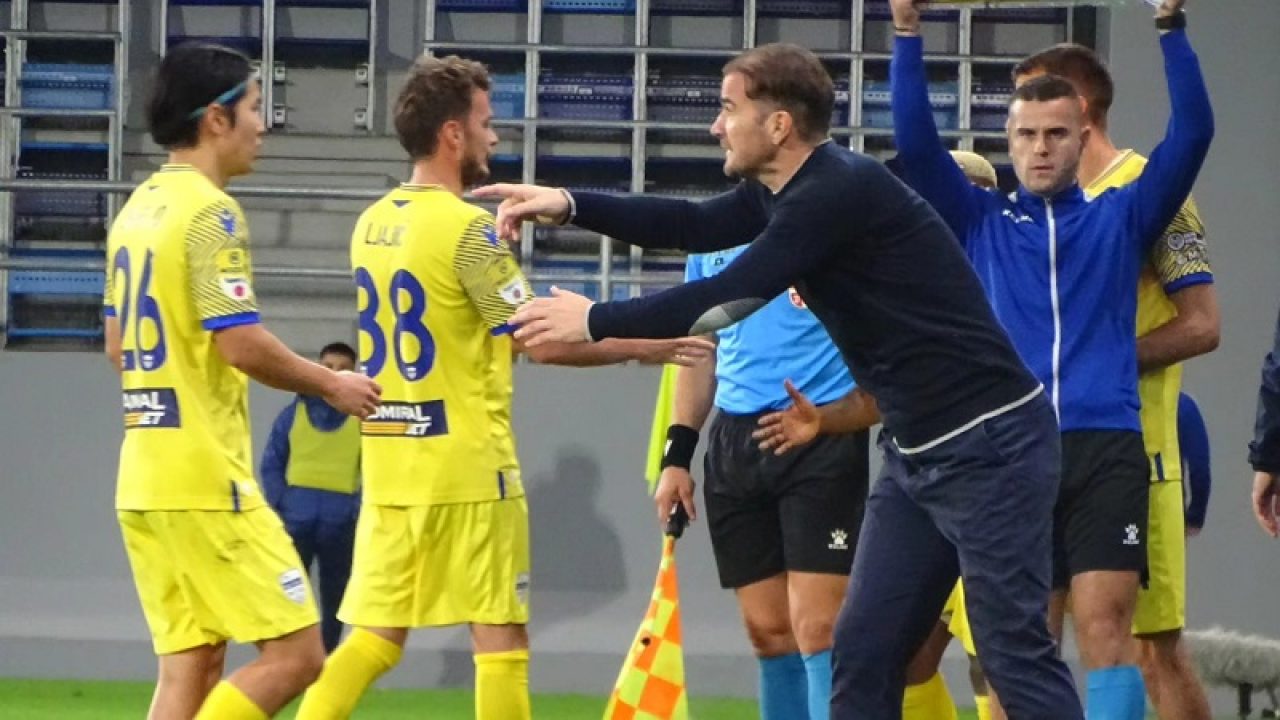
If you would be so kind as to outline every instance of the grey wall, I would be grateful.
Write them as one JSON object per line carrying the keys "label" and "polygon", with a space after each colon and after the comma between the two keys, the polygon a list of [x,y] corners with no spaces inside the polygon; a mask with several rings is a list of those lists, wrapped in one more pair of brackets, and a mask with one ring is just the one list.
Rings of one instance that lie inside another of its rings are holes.
{"label": "grey wall", "polygon": [[[1190,543],[1190,623],[1278,635],[1271,596],[1280,581],[1280,550],[1257,529],[1248,513],[1249,470],[1245,461],[1260,362],[1269,345],[1280,294],[1275,291],[1280,262],[1274,235],[1274,203],[1280,195],[1280,145],[1273,129],[1280,114],[1280,76],[1275,75],[1280,21],[1272,0],[1235,0],[1224,4],[1192,1],[1192,32],[1217,108],[1218,136],[1196,192],[1207,223],[1224,316],[1223,345],[1214,355],[1189,364],[1186,385],[1202,404],[1213,439],[1216,484],[1206,534]],[[0,354],[0,675],[149,677],[153,666],[110,509],[119,423],[112,377],[100,358],[84,355]],[[640,475],[657,373],[646,368],[573,371],[524,366],[517,371],[516,424],[533,514],[535,559],[534,685],[601,692],[608,687],[648,597],[659,543]],[[680,548],[691,684],[696,692],[749,693],[755,676],[730,597],[717,591],[703,525],[698,524]],[[1112,131],[1118,141],[1148,152],[1162,131],[1168,107],[1156,41],[1145,9],[1116,10],[1108,38],[1118,92]],[[464,684],[470,676],[465,640],[459,631],[441,631],[416,637],[407,664],[390,679],[395,684]],[[258,448],[283,395],[254,391],[254,421]]]}

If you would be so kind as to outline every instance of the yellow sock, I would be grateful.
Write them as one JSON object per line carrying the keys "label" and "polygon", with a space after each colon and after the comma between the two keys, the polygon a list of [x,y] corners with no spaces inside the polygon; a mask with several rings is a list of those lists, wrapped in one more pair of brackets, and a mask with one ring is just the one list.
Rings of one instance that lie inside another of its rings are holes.
{"label": "yellow sock", "polygon": [[982,695],[980,696],[975,696],[975,703],[978,720],[992,720],[991,700],[989,696]]}
{"label": "yellow sock", "polygon": [[919,685],[908,686],[904,695],[902,720],[957,720],[957,712],[944,680],[940,673],[936,673],[927,681]]}
{"label": "yellow sock", "polygon": [[474,658],[476,669],[475,704],[477,720],[530,720],[531,714],[528,685],[529,650],[516,650],[504,652],[475,654]]}
{"label": "yellow sock", "polygon": [[224,679],[217,684],[205,700],[196,716],[195,720],[268,720],[268,715],[237,687]]}
{"label": "yellow sock", "polygon": [[307,690],[295,720],[342,720],[350,716],[362,696],[377,679],[400,661],[403,651],[398,645],[362,628],[354,628],[349,636],[326,661],[320,678]]}

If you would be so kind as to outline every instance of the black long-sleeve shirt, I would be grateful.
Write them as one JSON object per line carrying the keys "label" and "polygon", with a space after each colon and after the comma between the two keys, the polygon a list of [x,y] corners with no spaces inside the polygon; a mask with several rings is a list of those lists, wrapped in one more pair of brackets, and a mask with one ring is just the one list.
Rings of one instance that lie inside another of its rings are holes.
{"label": "black long-sleeve shirt", "polygon": [[706,201],[575,193],[575,224],[636,245],[708,252],[750,243],[750,247],[720,274],[643,298],[594,304],[589,315],[589,332],[595,340],[607,337],[665,338],[686,335],[707,311],[743,300],[766,301],[793,286],[828,330],[858,382],[877,398],[887,428],[903,448],[919,447],[1031,394],[1038,384],[1019,358],[992,311],[975,274],[953,234],[932,208],[874,159],[829,142],[819,146],[777,195],[755,180],[743,181],[736,189]]}
{"label": "black long-sleeve shirt", "polygon": [[1280,473],[1280,319],[1278,317],[1273,349],[1266,357],[1262,368],[1254,438],[1250,445],[1249,462],[1256,471]]}

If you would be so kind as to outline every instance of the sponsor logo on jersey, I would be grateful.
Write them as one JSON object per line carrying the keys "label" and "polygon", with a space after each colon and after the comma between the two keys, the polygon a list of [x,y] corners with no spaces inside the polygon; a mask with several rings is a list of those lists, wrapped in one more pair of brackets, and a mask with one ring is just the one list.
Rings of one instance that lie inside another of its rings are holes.
{"label": "sponsor logo on jersey", "polygon": [[443,399],[433,401],[414,403],[386,401],[376,411],[362,422],[361,431],[364,436],[421,438],[440,436],[449,433]]}
{"label": "sponsor logo on jersey", "polygon": [[122,402],[126,430],[150,428],[177,428],[181,426],[178,402],[175,391],[171,388],[130,389],[122,392]]}

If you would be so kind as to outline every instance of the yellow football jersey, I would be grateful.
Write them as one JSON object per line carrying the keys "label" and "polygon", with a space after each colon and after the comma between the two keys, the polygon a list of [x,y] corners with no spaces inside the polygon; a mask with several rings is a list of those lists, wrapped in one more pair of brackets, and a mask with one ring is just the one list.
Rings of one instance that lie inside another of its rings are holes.
{"label": "yellow football jersey", "polygon": [[[1212,272],[1207,253],[1204,227],[1193,199],[1189,198],[1153,247],[1139,282],[1137,309],[1136,332],[1139,338],[1177,316],[1176,308],[1167,295],[1192,285],[1212,282]],[[1177,435],[1177,413],[1182,371],[1181,363],[1139,375],[1139,395],[1141,403],[1141,421],[1147,454],[1152,458],[1155,479],[1181,481],[1181,455]],[[1146,158],[1128,149],[1100,176],[1085,189],[1092,197],[1110,188],[1124,186],[1138,178],[1146,164]]]}
{"label": "yellow football jersey", "polygon": [[252,468],[246,377],[226,363],[213,343],[213,331],[260,321],[252,286],[247,226],[239,205],[196,169],[183,165],[165,165],[132,194],[113,224],[109,235],[105,311],[119,320],[123,358],[123,400],[125,433],[119,463],[116,504],[119,510],[209,510],[250,509],[264,504]]}
{"label": "yellow football jersey", "polygon": [[360,363],[363,370],[383,387],[383,406],[362,424],[364,502],[383,505],[412,505],[483,501],[523,495],[511,426],[512,350],[507,321],[513,311],[533,296],[530,288],[508,248],[496,236],[491,215],[437,186],[402,185],[363,212],[352,236],[351,259],[359,296]]}

